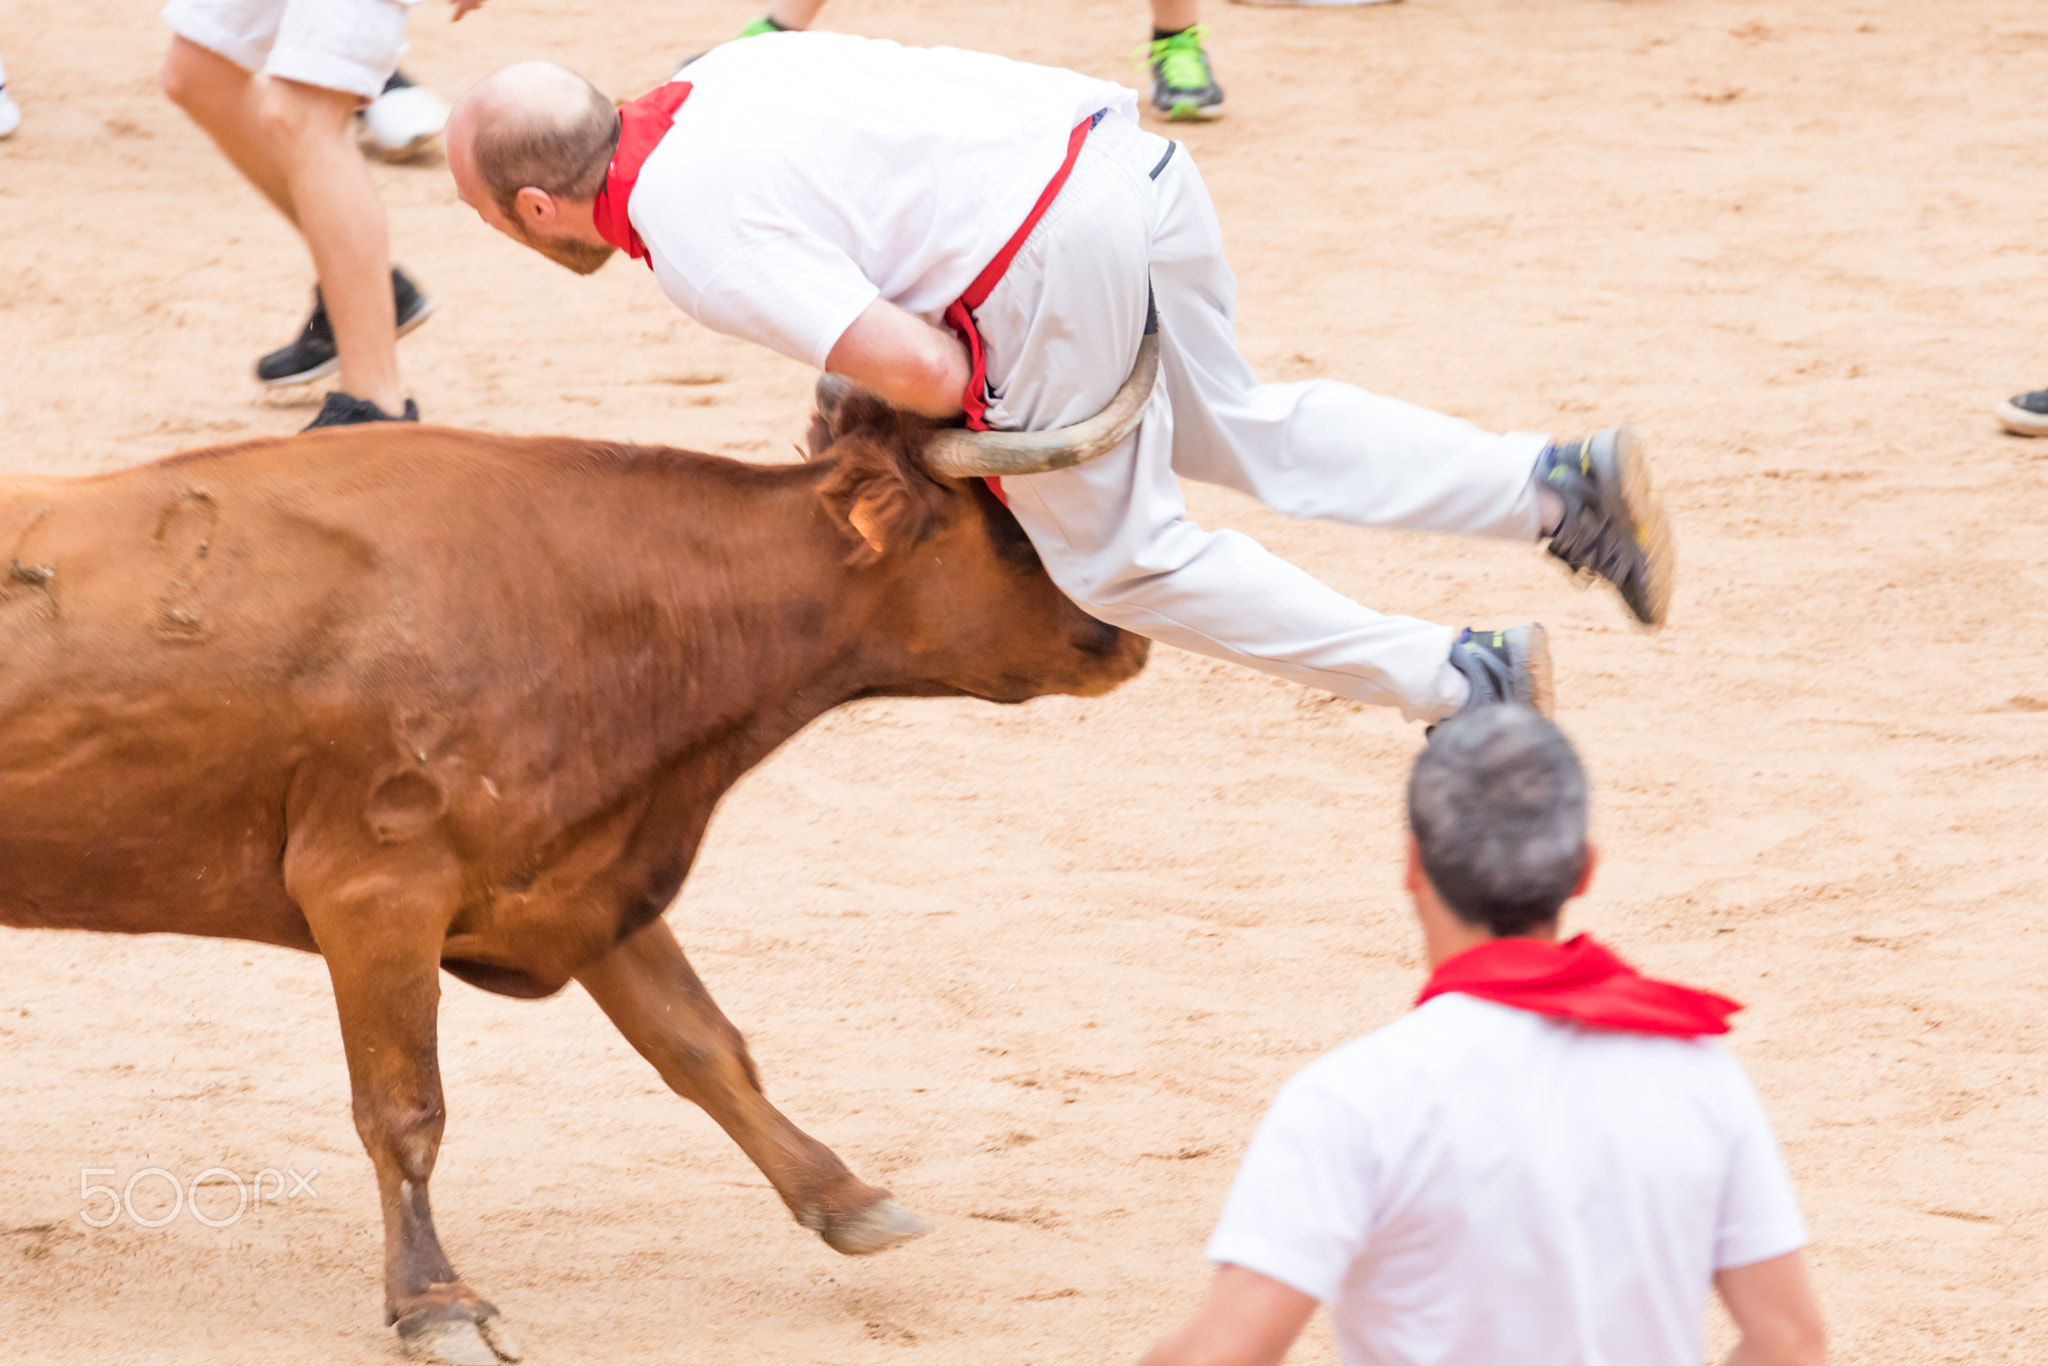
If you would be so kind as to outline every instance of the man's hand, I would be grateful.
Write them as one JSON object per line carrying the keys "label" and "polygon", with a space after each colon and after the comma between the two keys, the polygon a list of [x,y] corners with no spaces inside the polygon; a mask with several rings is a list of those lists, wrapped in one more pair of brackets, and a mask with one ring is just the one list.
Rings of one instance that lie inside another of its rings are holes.
{"label": "man's hand", "polygon": [[1205,1301],[1182,1327],[1157,1344],[1139,1366],[1278,1366],[1316,1309],[1318,1301],[1275,1280],[1242,1267],[1226,1265],[1219,1268]]}
{"label": "man's hand", "polygon": [[936,419],[950,418],[962,412],[962,400],[972,372],[966,347],[951,331],[937,328],[899,307],[878,299],[864,310],[833,347],[827,359],[827,371],[846,377],[897,407]]}
{"label": "man's hand", "polygon": [[481,5],[484,0],[451,0],[452,15],[451,22],[458,22],[467,14]]}
{"label": "man's hand", "polygon": [[1797,1251],[1765,1261],[1717,1272],[1713,1283],[1740,1333],[1740,1341],[1723,1366],[1821,1366],[1825,1359],[1825,1341],[1821,1318],[1809,1284],[1802,1253]]}

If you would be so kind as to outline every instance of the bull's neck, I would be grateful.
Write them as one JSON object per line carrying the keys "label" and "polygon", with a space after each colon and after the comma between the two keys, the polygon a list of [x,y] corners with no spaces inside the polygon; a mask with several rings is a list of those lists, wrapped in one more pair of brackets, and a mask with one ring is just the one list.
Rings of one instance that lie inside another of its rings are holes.
{"label": "bull's neck", "polygon": [[826,513],[818,492],[826,471],[805,465],[763,472],[713,520],[692,508],[693,526],[713,528],[680,545],[662,577],[661,643],[672,694],[658,708],[665,739],[685,750],[703,741],[708,730],[753,736],[751,763],[827,710],[893,680],[895,650],[877,635],[884,589],[875,573],[847,565],[851,543]]}

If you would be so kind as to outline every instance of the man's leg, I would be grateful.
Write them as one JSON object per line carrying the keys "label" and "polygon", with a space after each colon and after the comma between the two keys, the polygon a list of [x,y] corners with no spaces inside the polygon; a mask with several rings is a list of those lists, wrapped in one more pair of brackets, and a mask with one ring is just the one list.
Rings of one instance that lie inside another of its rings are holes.
{"label": "man's leg", "polygon": [[1331,380],[1262,385],[1237,350],[1234,329],[1236,282],[1223,254],[1222,234],[1205,186],[1185,147],[1177,147],[1159,174],[1151,273],[1165,336],[1172,344],[1162,371],[1176,414],[1175,467],[1188,477],[1232,487],[1289,516],[1333,520],[1364,527],[1422,530],[1535,541],[1544,522],[1533,473],[1548,438],[1533,433],[1489,434],[1467,422]]}
{"label": "man's leg", "polygon": [[273,76],[261,98],[261,120],[315,265],[339,357],[338,389],[396,416],[405,409],[396,360],[396,325],[385,213],[375,184],[354,138],[353,115],[364,99],[355,92],[331,89]]}
{"label": "man's leg", "polygon": [[297,222],[288,184],[259,118],[260,87],[253,74],[235,62],[180,35],[174,35],[161,73],[164,92],[214,141],[228,159],[289,221]]}
{"label": "man's leg", "polygon": [[[1093,615],[1159,640],[1361,701],[1400,706],[1411,719],[1438,719],[1465,702],[1471,686],[1450,660],[1455,630],[1415,619],[1380,615],[1350,600],[1238,532],[1206,530],[1188,519],[1173,465],[1180,414],[1162,386],[1135,436],[1110,455],[1071,469],[1004,481],[1010,505],[1038,549],[1053,580]],[[1155,214],[1148,170],[1167,144],[1113,118],[1100,126],[1046,219],[978,314],[999,392],[990,414],[994,425],[1039,429],[1071,423],[1097,411],[1123,379],[1144,325],[1146,276]],[[1179,364],[1169,331],[1161,339],[1167,369]]]}
{"label": "man's leg", "polygon": [[1283,514],[1369,526],[1440,531],[1527,541],[1547,539],[1550,552],[1574,571],[1608,580],[1640,622],[1656,626],[1666,619],[1675,575],[1674,544],[1644,456],[1624,428],[1612,428],[1581,441],[1557,444],[1534,433],[1489,434],[1466,422],[1331,380],[1261,385],[1235,347],[1235,280],[1225,259],[1215,214],[1192,158],[1179,149],[1159,170],[1152,273],[1165,332],[1164,371],[1179,422],[1173,464],[1183,475],[1238,488]]}
{"label": "man's leg", "polygon": [[1006,498],[1058,586],[1093,616],[1157,640],[1362,702],[1398,706],[1409,719],[1439,720],[1466,702],[1470,686],[1450,661],[1456,630],[1417,619],[1383,615],[1361,606],[1237,531],[1205,529],[1189,519],[1171,463],[1173,417],[1164,394],[1156,393],[1140,431],[1110,455],[1067,470],[1004,481]]}
{"label": "man's leg", "polygon": [[764,15],[776,28],[784,30],[799,30],[808,29],[824,6],[826,0],[771,0]]}

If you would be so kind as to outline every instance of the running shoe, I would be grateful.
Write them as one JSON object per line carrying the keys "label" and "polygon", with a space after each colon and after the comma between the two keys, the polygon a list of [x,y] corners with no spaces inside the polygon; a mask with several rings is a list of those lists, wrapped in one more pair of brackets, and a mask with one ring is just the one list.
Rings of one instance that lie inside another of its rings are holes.
{"label": "running shoe", "polygon": [[1647,461],[1628,427],[1612,427],[1580,440],[1552,445],[1539,459],[1536,478],[1563,501],[1563,516],[1548,540],[1548,552],[1564,562],[1576,575],[1602,578],[1614,586],[1638,621],[1653,627],[1665,624],[1675,573],[1675,543],[1659,499],[1653,490]]}
{"label": "running shoe", "polygon": [[[296,341],[261,358],[256,367],[257,378],[269,387],[306,383],[333,373],[338,367],[338,355],[322,294],[316,285],[314,308]],[[393,267],[392,276],[397,336],[402,338],[425,320],[435,306],[399,269]]]}
{"label": "running shoe", "polygon": [[303,431],[376,422],[418,422],[419,413],[416,401],[408,399],[401,414],[395,415],[387,412],[373,402],[340,392],[329,392],[319,413]]}
{"label": "running shoe", "polygon": [[2048,389],[2016,395],[1996,406],[1995,414],[2007,431],[2026,436],[2048,436]]}
{"label": "running shoe", "polygon": [[1202,44],[1209,33],[1204,25],[1194,25],[1168,36],[1155,39],[1137,53],[1133,64],[1148,63],[1153,77],[1152,105],[1171,121],[1204,121],[1220,117],[1224,110],[1224,95],[1214,77],[1210,60]]}
{"label": "running shoe", "polygon": [[1463,630],[1453,645],[1449,663],[1468,679],[1471,689],[1469,698],[1454,715],[1461,715],[1478,707],[1516,702],[1529,706],[1545,716],[1551,716],[1554,706],[1552,667],[1545,628],[1536,622],[1515,627],[1483,631]]}
{"label": "running shoe", "polygon": [[448,104],[431,90],[413,84],[402,72],[394,71],[378,97],[357,114],[364,149],[380,159],[396,163],[416,157],[443,132],[451,110]]}

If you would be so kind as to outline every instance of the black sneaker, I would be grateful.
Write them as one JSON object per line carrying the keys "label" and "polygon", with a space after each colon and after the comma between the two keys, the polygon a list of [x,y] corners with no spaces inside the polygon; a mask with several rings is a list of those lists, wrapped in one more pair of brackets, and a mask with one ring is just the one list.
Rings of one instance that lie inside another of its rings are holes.
{"label": "black sneaker", "polygon": [[1662,507],[1652,488],[1648,465],[1629,429],[1615,426],[1586,438],[1553,446],[1538,460],[1537,479],[1560,497],[1565,508],[1558,529],[1549,537],[1548,550],[1578,574],[1601,577],[1615,586],[1636,618],[1647,626],[1662,626],[1667,617],[1675,570],[1675,544]]}
{"label": "black sneaker", "polygon": [[[274,387],[306,383],[333,373],[338,367],[338,356],[330,323],[320,290],[316,285],[314,308],[296,341],[259,359],[255,374],[263,384]],[[435,306],[399,269],[393,267],[392,276],[397,336],[402,338],[425,320]]]}
{"label": "black sneaker", "polygon": [[1224,111],[1224,97],[1203,44],[1209,30],[1198,24],[1164,37],[1154,38],[1137,56],[1149,65],[1153,79],[1152,100],[1154,107],[1172,121],[1204,121],[1220,117]]}
{"label": "black sneaker", "polygon": [[1999,404],[1995,410],[1996,416],[2007,431],[2026,436],[2048,436],[2048,389],[2017,395]]}
{"label": "black sneaker", "polygon": [[377,422],[419,422],[419,412],[415,400],[407,399],[402,414],[396,415],[387,412],[373,402],[336,391],[328,393],[319,414],[303,431]]}
{"label": "black sneaker", "polygon": [[1449,662],[1471,683],[1471,695],[1455,716],[1482,706],[1518,701],[1549,717],[1555,707],[1552,668],[1545,628],[1536,622],[1521,626],[1480,632],[1464,629],[1452,647]]}

